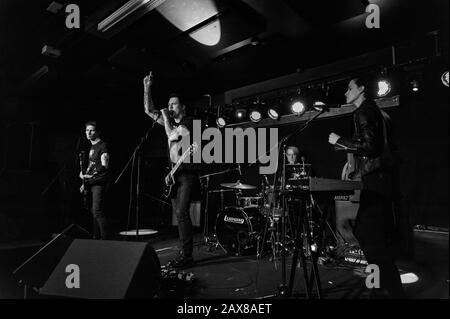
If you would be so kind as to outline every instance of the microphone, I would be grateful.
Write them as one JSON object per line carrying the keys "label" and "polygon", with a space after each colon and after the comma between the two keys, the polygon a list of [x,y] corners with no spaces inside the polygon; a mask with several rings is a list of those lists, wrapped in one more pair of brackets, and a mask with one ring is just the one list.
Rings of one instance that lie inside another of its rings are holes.
{"label": "microphone", "polygon": [[239,175],[242,176],[241,168],[239,163],[238,162],[238,167]]}

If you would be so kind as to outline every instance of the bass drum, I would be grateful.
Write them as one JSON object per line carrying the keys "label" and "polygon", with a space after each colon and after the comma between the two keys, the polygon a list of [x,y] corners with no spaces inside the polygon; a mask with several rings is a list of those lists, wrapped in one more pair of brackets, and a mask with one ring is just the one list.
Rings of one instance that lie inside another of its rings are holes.
{"label": "bass drum", "polygon": [[261,249],[258,244],[262,239],[263,232],[266,225],[266,217],[260,213],[259,208],[255,207],[246,207],[242,208],[238,207],[227,207],[217,216],[215,228],[216,235],[219,243],[230,255],[239,256],[252,254],[256,254],[257,249]]}

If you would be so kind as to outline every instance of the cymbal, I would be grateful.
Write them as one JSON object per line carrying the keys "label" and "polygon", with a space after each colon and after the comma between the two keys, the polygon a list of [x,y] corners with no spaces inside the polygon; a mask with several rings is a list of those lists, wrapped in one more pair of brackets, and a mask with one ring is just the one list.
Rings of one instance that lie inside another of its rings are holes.
{"label": "cymbal", "polygon": [[246,184],[242,184],[239,179],[237,182],[233,183],[225,183],[219,184],[223,187],[237,189],[256,189],[256,186]]}
{"label": "cymbal", "polygon": [[303,164],[301,163],[298,163],[294,164],[286,164],[286,166],[311,166],[311,164],[307,163]]}

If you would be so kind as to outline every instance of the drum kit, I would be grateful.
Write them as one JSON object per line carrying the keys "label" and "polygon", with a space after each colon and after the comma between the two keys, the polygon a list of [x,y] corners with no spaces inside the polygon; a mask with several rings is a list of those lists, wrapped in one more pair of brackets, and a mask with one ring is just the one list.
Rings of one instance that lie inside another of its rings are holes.
{"label": "drum kit", "polygon": [[[282,204],[284,196],[280,195],[281,189],[269,184],[268,179],[264,175],[264,181],[256,196],[247,196],[247,191],[258,191],[258,187],[240,182],[220,183],[221,189],[211,190],[206,189],[206,215],[204,234],[205,242],[211,246],[220,247],[230,255],[237,256],[257,254],[258,258],[266,251],[271,252],[271,260],[275,261],[280,257],[283,247],[288,251],[292,251],[295,245],[295,235],[296,227],[291,213],[284,214],[286,206]],[[305,190],[308,186],[308,181],[311,171],[311,164],[294,164],[287,165],[286,176],[286,189],[291,191],[296,190]],[[220,212],[215,216],[213,235],[209,234],[207,217],[208,213],[209,198],[211,194],[220,194]],[[233,200],[225,205],[224,194],[234,192]],[[226,171],[203,176],[200,178],[206,178],[206,187],[208,187],[210,176],[229,172],[233,170]],[[283,216],[287,218],[288,230],[283,233],[282,228]]]}

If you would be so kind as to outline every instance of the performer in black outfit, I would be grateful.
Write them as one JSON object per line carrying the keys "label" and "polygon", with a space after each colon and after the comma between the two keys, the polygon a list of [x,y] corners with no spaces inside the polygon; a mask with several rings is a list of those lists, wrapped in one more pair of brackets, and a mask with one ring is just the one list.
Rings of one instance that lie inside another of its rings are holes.
{"label": "performer in black outfit", "polygon": [[[172,207],[178,222],[179,237],[182,247],[177,257],[169,263],[169,266],[180,268],[190,266],[193,262],[193,232],[192,223],[189,212],[191,202],[195,189],[199,184],[198,177],[194,168],[195,164],[182,163],[175,175],[175,184],[172,190]],[[151,72],[150,75],[144,78],[144,101],[145,113],[164,127],[168,139],[170,158],[171,163],[176,163],[180,153],[180,144],[183,137],[191,138],[190,133],[193,127],[193,119],[186,116],[186,109],[179,94],[171,94],[168,103],[168,107],[161,110],[160,112],[155,109],[151,94],[151,89],[153,78]]]}
{"label": "performer in black outfit", "polygon": [[[108,239],[109,235],[108,231],[108,221],[105,214],[104,209],[105,193],[108,181],[109,163],[110,156],[109,155],[107,145],[99,136],[99,131],[96,122],[92,121],[85,124],[86,129],[85,131],[87,139],[91,142],[91,147],[88,156],[88,164],[84,174],[82,170],[79,176],[84,182],[80,189],[81,193],[87,191],[92,194],[92,200],[90,209],[93,215],[93,230],[94,238],[103,240]],[[88,189],[84,189],[85,185]]]}
{"label": "performer in black outfit", "polygon": [[396,150],[392,140],[389,117],[386,113],[379,109],[373,100],[371,95],[375,92],[375,83],[372,79],[360,77],[350,80],[346,94],[346,102],[355,105],[357,109],[353,112],[354,132],[352,139],[345,139],[334,133],[329,134],[329,143],[335,146],[337,150],[342,150],[353,155],[355,164],[354,173],[361,176],[363,184],[355,227],[353,231],[369,264],[377,264],[380,271],[380,288],[387,292],[390,298],[400,298],[404,296],[399,272],[395,263],[393,248],[393,238],[395,226],[393,207],[393,202],[398,193],[396,174],[397,161],[394,155]]}

